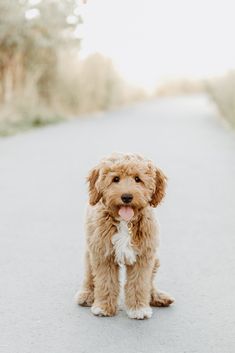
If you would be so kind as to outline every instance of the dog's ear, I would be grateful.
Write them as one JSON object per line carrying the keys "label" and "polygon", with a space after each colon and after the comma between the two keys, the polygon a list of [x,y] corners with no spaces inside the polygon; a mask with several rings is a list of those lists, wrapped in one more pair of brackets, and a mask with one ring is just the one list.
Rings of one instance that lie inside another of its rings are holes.
{"label": "dog's ear", "polygon": [[95,205],[100,199],[102,195],[97,188],[97,182],[99,175],[99,167],[94,167],[89,173],[87,178],[89,193],[89,201],[90,205]]}
{"label": "dog's ear", "polygon": [[155,174],[155,190],[152,196],[150,203],[151,206],[155,207],[161,202],[165,195],[165,193],[167,182],[167,178],[165,174],[163,173],[161,169],[157,168],[156,167]]}

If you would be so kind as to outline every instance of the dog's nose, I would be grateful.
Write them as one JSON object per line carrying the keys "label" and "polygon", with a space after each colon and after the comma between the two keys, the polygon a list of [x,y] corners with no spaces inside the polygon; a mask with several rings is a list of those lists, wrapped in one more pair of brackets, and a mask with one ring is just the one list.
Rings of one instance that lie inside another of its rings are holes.
{"label": "dog's nose", "polygon": [[133,198],[133,195],[131,194],[123,194],[121,197],[122,201],[127,204],[131,202]]}

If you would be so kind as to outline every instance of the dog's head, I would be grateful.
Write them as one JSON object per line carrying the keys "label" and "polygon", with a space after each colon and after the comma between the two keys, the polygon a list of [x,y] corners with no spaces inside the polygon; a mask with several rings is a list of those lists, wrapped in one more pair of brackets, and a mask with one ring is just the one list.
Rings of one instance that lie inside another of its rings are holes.
{"label": "dog's head", "polygon": [[163,172],[158,168],[156,168],[150,160],[145,159],[141,156],[136,154],[114,154],[109,157],[102,160],[99,165],[92,169],[89,174],[87,179],[89,184],[89,201],[91,205],[95,205],[101,200],[112,213],[116,216],[121,215],[128,220],[128,214],[130,218],[140,210],[149,205],[156,207],[161,201],[165,194],[166,183],[167,179]]}

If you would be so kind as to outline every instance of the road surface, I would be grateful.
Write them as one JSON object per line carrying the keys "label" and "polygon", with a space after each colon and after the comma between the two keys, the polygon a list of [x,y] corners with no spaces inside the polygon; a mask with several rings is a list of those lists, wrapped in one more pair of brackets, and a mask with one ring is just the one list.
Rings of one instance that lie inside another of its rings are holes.
{"label": "road surface", "polygon": [[[0,140],[0,353],[178,353],[235,353],[235,138],[235,134],[220,120],[211,104],[202,95],[192,97],[166,98],[135,105],[110,112],[103,113]],[[85,178],[87,172],[99,158],[113,151],[139,152],[152,158],[165,172],[169,178],[168,192],[164,203],[157,211],[162,230],[160,255],[161,267],[158,279],[159,288],[168,291],[177,299],[175,305],[169,308],[155,308],[151,320],[137,321],[128,319],[123,310],[115,318],[98,318],[93,316],[89,309],[76,306],[72,298],[81,284],[83,275],[84,234],[83,230],[84,208],[87,200]]]}

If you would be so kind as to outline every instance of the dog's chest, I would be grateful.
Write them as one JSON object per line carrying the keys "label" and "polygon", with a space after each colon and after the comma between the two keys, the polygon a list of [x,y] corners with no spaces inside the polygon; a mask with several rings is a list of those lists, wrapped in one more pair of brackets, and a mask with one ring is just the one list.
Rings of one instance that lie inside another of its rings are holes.
{"label": "dog's chest", "polygon": [[113,235],[112,239],[113,249],[114,247],[115,259],[116,261],[119,265],[132,264],[136,261],[136,253],[131,243],[131,237],[129,233],[127,223],[124,221],[120,221],[119,225],[118,226],[118,231],[117,233]]}

